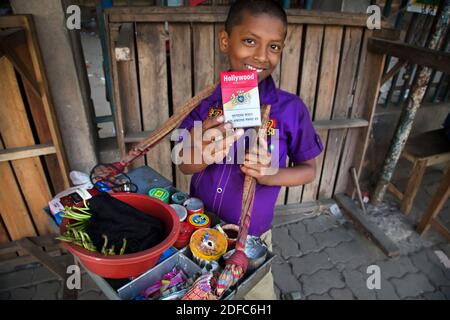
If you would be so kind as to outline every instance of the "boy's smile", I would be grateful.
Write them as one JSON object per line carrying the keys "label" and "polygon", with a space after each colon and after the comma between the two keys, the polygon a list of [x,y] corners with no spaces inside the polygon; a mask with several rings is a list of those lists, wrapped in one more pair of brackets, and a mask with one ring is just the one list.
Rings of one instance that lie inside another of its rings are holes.
{"label": "boy's smile", "polygon": [[286,29],[283,23],[278,18],[265,14],[259,14],[255,16],[244,11],[241,24],[233,26],[230,36],[227,32],[223,31],[219,34],[220,50],[227,55],[229,59],[231,70],[235,71],[244,70],[256,70],[258,73],[258,81],[260,82],[269,76],[273,71],[279,62],[284,44]]}

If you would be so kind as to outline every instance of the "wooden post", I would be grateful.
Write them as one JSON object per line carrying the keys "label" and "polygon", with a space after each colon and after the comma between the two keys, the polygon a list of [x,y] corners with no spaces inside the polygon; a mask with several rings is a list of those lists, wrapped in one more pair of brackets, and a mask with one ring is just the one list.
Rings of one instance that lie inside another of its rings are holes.
{"label": "wooden post", "polygon": [[[411,87],[411,94],[406,106],[403,110],[389,151],[384,164],[383,169],[372,199],[372,203],[376,205],[380,204],[384,197],[388,185],[392,178],[392,176],[401,153],[404,147],[412,127],[416,112],[420,105],[430,79],[431,69],[427,67],[419,67],[416,77]],[[449,21],[450,13],[450,0],[445,0],[440,6],[436,16],[437,22],[428,45],[429,49],[437,50],[445,33]]]}

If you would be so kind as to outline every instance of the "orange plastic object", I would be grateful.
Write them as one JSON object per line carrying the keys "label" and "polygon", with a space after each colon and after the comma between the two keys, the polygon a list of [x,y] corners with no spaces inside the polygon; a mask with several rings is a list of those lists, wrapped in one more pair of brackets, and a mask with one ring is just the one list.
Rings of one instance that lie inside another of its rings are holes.
{"label": "orange plastic object", "polygon": [[201,261],[215,261],[219,259],[222,255],[226,253],[227,249],[227,240],[226,236],[217,230],[209,228],[204,228],[195,231],[192,235],[189,246],[192,253],[194,257]]}

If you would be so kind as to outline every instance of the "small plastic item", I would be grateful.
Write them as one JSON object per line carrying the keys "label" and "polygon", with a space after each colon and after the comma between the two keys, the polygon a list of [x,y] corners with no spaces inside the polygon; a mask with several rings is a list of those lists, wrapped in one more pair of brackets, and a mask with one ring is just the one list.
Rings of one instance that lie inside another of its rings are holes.
{"label": "small plastic item", "polygon": [[189,224],[191,224],[195,229],[208,228],[210,227],[210,220],[208,216],[202,213],[198,214],[195,214],[189,215],[187,220]]}
{"label": "small plastic item", "polygon": [[188,212],[188,215],[204,213],[204,205],[202,201],[198,198],[193,197],[188,199],[182,204],[186,207],[186,208]]}
{"label": "small plastic item", "polygon": [[183,205],[185,202],[189,197],[190,196],[183,192],[176,192],[171,196],[171,200],[173,204]]}
{"label": "small plastic item", "polygon": [[180,231],[177,239],[173,246],[178,249],[184,248],[185,247],[189,244],[190,238],[195,229],[192,225],[187,222],[181,222],[180,227]]}
{"label": "small plastic item", "polygon": [[208,262],[213,261],[217,261],[222,255],[226,253],[227,249],[227,240],[224,234],[215,229],[207,228],[196,230],[192,235],[190,242],[189,247],[193,255],[194,260],[201,266],[205,266]]}
{"label": "small plastic item", "polygon": [[187,216],[187,211],[185,207],[181,205],[177,204],[171,204],[170,206],[174,209],[180,218],[180,220],[181,222],[185,220]]}
{"label": "small plastic item", "polygon": [[166,203],[169,203],[169,193],[166,189],[162,188],[152,188],[148,193],[148,195],[152,197],[160,200]]}

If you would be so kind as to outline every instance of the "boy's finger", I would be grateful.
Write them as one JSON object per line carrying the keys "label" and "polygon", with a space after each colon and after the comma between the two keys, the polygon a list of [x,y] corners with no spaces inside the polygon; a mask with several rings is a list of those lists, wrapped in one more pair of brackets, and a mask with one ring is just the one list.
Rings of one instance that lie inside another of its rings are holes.
{"label": "boy's finger", "polygon": [[255,178],[259,178],[260,176],[259,171],[243,166],[242,165],[241,170],[242,172],[247,175]]}
{"label": "boy's finger", "polygon": [[209,129],[217,126],[223,123],[224,121],[224,116],[220,116],[212,118],[208,118],[202,122],[202,128],[203,132]]}

